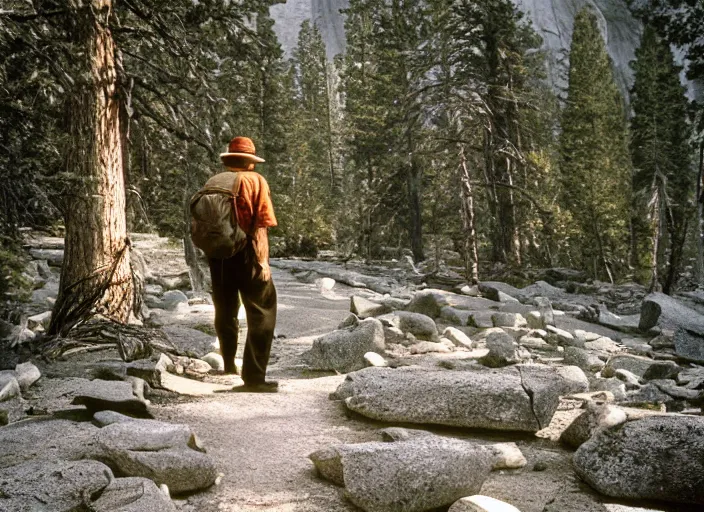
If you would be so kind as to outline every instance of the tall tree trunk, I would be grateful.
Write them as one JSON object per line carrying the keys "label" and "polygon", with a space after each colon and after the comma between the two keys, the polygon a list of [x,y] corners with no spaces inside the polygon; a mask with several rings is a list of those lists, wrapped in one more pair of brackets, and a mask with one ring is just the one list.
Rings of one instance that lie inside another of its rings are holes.
{"label": "tall tree trunk", "polygon": [[121,324],[127,322],[133,307],[134,295],[129,246],[126,230],[124,181],[114,43],[108,25],[112,0],[93,0],[91,4],[75,0],[71,4],[75,14],[75,40],[82,53],[75,55],[82,69],[69,105],[70,110],[67,114],[70,144],[66,157],[66,169],[77,178],[76,194],[67,203],[65,214],[66,233],[64,254],[59,293],[49,331],[50,334],[64,334],[74,325],[94,311]]}
{"label": "tall tree trunk", "polygon": [[464,148],[460,148],[461,196],[461,209],[464,232],[465,265],[467,279],[473,284],[478,283],[478,257],[477,240],[475,226],[475,219],[473,191],[469,170],[467,166]]}
{"label": "tall tree trunk", "polygon": [[423,247],[422,232],[422,213],[421,194],[422,172],[421,167],[415,155],[415,149],[412,143],[412,137],[409,130],[407,137],[410,155],[410,166],[407,179],[410,221],[409,227],[411,248],[415,262],[419,262],[425,259]]}
{"label": "tall tree trunk", "polygon": [[701,141],[699,149],[699,166],[696,191],[697,213],[696,235],[697,239],[697,273],[698,283],[700,287],[704,287],[704,241],[702,237],[704,230],[704,193],[703,189],[704,171],[704,141]]}
{"label": "tall tree trunk", "polygon": [[661,223],[662,216],[660,203],[662,191],[660,187],[661,183],[656,176],[652,188],[650,219],[651,237],[651,276],[649,289],[649,293],[656,291],[660,291],[659,274],[659,260],[658,256],[660,248],[660,241],[662,228]]}
{"label": "tall tree trunk", "polygon": [[[189,274],[191,285],[191,289],[195,292],[204,292],[209,286],[209,272],[207,259],[204,253],[194,246],[190,234],[191,219],[190,204],[190,199],[197,189],[198,185],[193,183],[193,170],[187,162],[185,175],[186,181],[183,199],[184,207],[184,230],[183,235],[184,257],[189,269]],[[192,160],[189,154],[188,163]]]}
{"label": "tall tree trunk", "polygon": [[484,175],[485,187],[490,215],[490,223],[492,227],[490,238],[492,242],[492,262],[497,263],[499,262],[504,263],[508,260],[504,249],[501,225],[501,221],[499,217],[499,203],[494,170],[493,147],[493,136],[489,127],[485,127],[484,132],[483,150],[484,164]]}

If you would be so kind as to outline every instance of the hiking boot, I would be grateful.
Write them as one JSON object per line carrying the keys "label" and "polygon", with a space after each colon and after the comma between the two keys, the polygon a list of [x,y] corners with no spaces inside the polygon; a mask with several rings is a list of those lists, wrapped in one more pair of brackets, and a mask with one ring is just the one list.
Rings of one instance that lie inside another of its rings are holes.
{"label": "hiking boot", "polygon": [[274,393],[278,391],[279,385],[277,381],[266,381],[268,382],[243,384],[243,385],[232,388],[231,392],[238,392],[261,393]]}

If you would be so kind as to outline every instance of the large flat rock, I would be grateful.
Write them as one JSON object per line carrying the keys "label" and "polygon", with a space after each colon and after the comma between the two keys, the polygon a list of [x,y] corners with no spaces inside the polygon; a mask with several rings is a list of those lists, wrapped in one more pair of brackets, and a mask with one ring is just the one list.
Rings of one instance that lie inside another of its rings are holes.
{"label": "large flat rock", "polygon": [[588,383],[582,371],[573,366],[571,371],[581,374],[576,380],[561,373],[566,371],[539,365],[521,365],[499,370],[471,370],[461,371],[408,367],[396,369],[386,368],[369,368],[350,374],[330,398],[344,400],[347,408],[362,415],[381,421],[444,425],[473,428],[535,432],[547,426],[556,410],[561,395],[588,390]]}
{"label": "large flat rock", "polygon": [[82,510],[86,503],[86,499],[104,489],[114,478],[110,469],[100,462],[89,460],[72,461],[60,460],[40,460],[27,462],[0,470],[0,510],[16,512],[62,512]]}
{"label": "large flat rock", "polygon": [[176,512],[177,508],[168,496],[161,492],[154,482],[145,478],[133,477],[115,479],[103,490],[99,498],[91,504],[91,512]]}
{"label": "large flat rock", "polygon": [[166,484],[170,490],[177,493],[194,491],[206,488],[213,484],[217,476],[217,470],[213,459],[203,452],[190,428],[185,425],[176,425],[154,421],[139,420],[111,423],[98,431],[95,437],[101,449],[100,458],[121,475],[149,478],[159,485]]}
{"label": "large flat rock", "polygon": [[376,442],[337,446],[312,454],[311,458],[322,475],[345,487],[345,496],[356,505],[367,512],[419,512],[450,505],[460,498],[478,492],[493,466],[495,457],[492,451],[482,446],[459,440],[429,435],[392,443]]}
{"label": "large flat rock", "polygon": [[98,430],[94,425],[84,422],[78,422],[62,419],[45,418],[47,419],[30,419],[11,424],[0,429],[0,468],[6,467],[33,460],[55,460],[59,459],[74,460],[92,457],[98,449],[94,436]]}
{"label": "large flat rock", "polygon": [[704,418],[680,416],[653,416],[600,431],[578,449],[574,457],[574,465],[578,474],[600,493],[617,498],[652,499],[682,503],[704,504],[704,485],[702,479],[704,472]]}
{"label": "large flat rock", "polygon": [[689,308],[678,300],[662,293],[653,293],[645,297],[642,304],[641,311],[641,316],[639,326],[642,330],[646,330],[656,326],[667,329],[676,329],[681,327],[698,333],[704,335],[704,316]]}

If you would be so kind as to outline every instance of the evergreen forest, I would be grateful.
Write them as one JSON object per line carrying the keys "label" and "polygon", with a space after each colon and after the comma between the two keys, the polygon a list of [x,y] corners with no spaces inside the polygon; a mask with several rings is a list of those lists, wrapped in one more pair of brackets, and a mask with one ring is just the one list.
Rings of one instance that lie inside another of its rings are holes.
{"label": "evergreen forest", "polygon": [[[2,0],[0,16],[0,293],[21,289],[22,231],[30,227],[67,237],[67,259],[83,269],[61,279],[77,287],[63,286],[50,331],[61,332],[114,283],[130,281],[129,249],[118,233],[149,232],[180,239],[188,236],[188,200],[221,166],[218,156],[235,134],[253,138],[266,163],[256,168],[270,183],[279,226],[271,231],[272,255],[372,260],[411,257],[416,263],[429,260],[438,272],[451,268],[472,283],[495,276],[518,283],[532,268],[565,267],[584,271],[594,279],[617,283],[633,281],[664,293],[704,283],[701,191],[704,156],[704,110],[687,91],[687,84],[704,81],[704,6],[690,0],[640,0],[630,7],[643,24],[641,44],[631,65],[636,79],[630,92],[619,89],[596,15],[586,8],[575,17],[566,90],[556,90],[547,81],[540,37],[510,0],[350,0],[345,16],[347,51],[329,61],[321,32],[311,20],[302,23],[296,48],[286,55],[276,38],[267,0],[38,0]],[[130,301],[106,301],[111,317],[124,320],[135,305]]]}

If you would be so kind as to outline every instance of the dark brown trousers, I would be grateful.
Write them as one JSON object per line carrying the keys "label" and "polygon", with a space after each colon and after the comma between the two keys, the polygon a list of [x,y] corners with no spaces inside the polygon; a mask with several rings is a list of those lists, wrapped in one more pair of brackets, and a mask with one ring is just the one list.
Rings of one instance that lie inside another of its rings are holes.
{"label": "dark brown trousers", "polygon": [[245,345],[241,378],[247,384],[264,383],[275,328],[277,312],[277,299],[276,290],[272,280],[264,282],[259,278],[259,270],[254,263],[255,259],[253,248],[249,244],[243,251],[228,259],[209,259],[212,281],[212,294],[215,310],[215,328],[218,336],[226,372],[235,373],[235,355],[237,350],[239,322],[237,316],[240,304],[240,296],[245,309],[247,321],[247,337]]}

